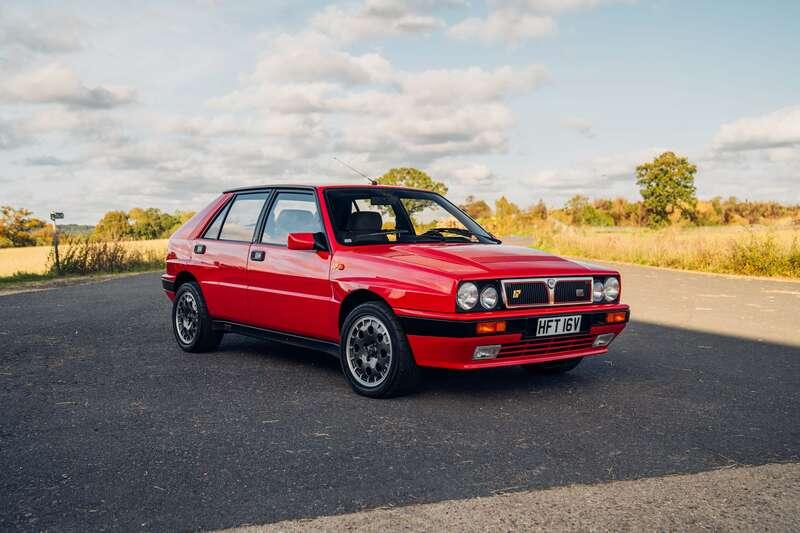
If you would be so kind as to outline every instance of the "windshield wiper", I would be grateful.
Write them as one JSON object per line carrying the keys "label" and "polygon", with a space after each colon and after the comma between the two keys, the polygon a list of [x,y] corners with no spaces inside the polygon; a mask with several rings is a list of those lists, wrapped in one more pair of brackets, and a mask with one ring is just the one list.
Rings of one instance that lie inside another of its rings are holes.
{"label": "windshield wiper", "polygon": [[389,235],[391,234],[396,235],[409,234],[411,231],[400,229],[398,230],[385,230],[377,232],[365,233],[360,233],[352,234],[348,237],[344,239],[345,243],[351,242],[355,242],[364,238]]}
{"label": "windshield wiper", "polygon": [[482,237],[500,245],[500,240],[490,235],[480,235],[464,228],[431,228],[419,236],[431,236],[436,235],[441,236],[443,240],[445,238],[442,233],[448,232],[465,237],[475,237],[480,241]]}

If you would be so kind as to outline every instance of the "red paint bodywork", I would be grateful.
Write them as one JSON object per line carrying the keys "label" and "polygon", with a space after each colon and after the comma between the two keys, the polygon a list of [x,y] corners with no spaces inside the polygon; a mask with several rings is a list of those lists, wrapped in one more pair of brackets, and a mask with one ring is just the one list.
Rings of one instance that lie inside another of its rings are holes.
{"label": "red paint bodywork", "polygon": [[[603,311],[629,311],[626,304],[588,304],[464,313],[456,311],[455,297],[459,282],[518,278],[579,276],[620,276],[616,270],[571,261],[528,248],[502,245],[446,243],[343,245],[335,240],[323,192],[330,187],[308,188],[316,195],[329,247],[327,251],[313,250],[313,234],[292,234],[288,246],[256,243],[223,241],[200,238],[206,226],[236,192],[224,193],[179,229],[169,241],[166,272],[161,279],[170,284],[192,278],[199,283],[212,318],[332,342],[339,343],[342,306],[349,297],[362,297],[367,293],[386,302],[397,316],[453,321],[494,320]],[[563,346],[545,353],[526,354],[519,344],[525,342],[521,333],[462,337],[419,335],[407,335],[416,363],[421,366],[461,369],[470,369],[542,362],[606,353],[608,347]],[[476,346],[498,344],[516,355],[485,360],[471,359]],[[603,333],[621,333],[626,323],[593,325],[588,333],[591,339]],[[258,262],[250,260],[252,251],[264,251],[265,260]],[[194,253],[197,244],[206,245],[205,254]],[[175,293],[167,289],[167,295],[172,299]],[[286,186],[263,187],[281,190]]]}

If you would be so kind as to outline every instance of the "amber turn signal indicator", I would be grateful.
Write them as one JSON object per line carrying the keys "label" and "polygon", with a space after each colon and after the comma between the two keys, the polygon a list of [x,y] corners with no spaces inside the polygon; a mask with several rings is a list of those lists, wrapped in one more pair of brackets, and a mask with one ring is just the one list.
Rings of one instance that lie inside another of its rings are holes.
{"label": "amber turn signal indicator", "polygon": [[506,321],[493,321],[491,322],[480,322],[476,324],[476,334],[491,334],[502,333],[506,331]]}
{"label": "amber turn signal indicator", "polygon": [[611,312],[606,314],[606,323],[621,323],[626,321],[626,312]]}

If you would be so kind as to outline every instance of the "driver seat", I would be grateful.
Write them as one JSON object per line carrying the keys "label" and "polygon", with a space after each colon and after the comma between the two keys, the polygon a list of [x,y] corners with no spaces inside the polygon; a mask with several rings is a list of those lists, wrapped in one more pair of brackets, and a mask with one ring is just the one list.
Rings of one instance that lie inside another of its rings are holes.
{"label": "driver seat", "polygon": [[[381,214],[374,211],[358,211],[350,214],[347,220],[346,231],[353,236],[364,235],[381,231],[383,223]],[[368,238],[360,239],[359,242],[383,243],[388,243],[390,239],[385,235],[373,235]]]}

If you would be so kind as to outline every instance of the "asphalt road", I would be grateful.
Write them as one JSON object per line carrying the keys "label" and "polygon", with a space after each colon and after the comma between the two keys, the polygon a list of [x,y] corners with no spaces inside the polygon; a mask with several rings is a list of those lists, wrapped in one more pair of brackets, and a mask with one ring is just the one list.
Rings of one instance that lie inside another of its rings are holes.
{"label": "asphalt road", "polygon": [[566,377],[532,377],[516,367],[471,373],[429,371],[418,394],[383,402],[354,396],[341,375],[336,361],[325,355],[281,347],[241,337],[227,336],[218,354],[188,355],[176,348],[169,326],[169,305],[154,274],[0,297],[0,530],[177,530],[218,528],[524,490],[705,471],[726,466],[800,461],[800,284],[732,279],[623,266],[623,299],[633,306],[633,322],[606,356],[590,359]]}

